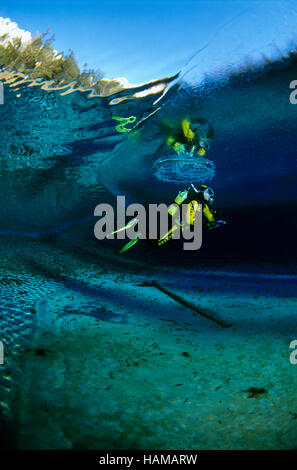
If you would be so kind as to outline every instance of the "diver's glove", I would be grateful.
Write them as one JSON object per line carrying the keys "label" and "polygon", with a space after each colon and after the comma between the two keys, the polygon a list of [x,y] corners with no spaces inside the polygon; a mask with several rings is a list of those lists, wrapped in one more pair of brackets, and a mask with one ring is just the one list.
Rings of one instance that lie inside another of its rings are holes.
{"label": "diver's glove", "polygon": [[178,144],[180,145],[176,148],[175,149],[178,155],[183,155],[185,152],[185,148],[184,144]]}
{"label": "diver's glove", "polygon": [[214,228],[219,228],[220,226],[228,224],[227,223],[227,222],[223,220],[219,220],[214,222],[209,226],[209,230],[216,229]]}

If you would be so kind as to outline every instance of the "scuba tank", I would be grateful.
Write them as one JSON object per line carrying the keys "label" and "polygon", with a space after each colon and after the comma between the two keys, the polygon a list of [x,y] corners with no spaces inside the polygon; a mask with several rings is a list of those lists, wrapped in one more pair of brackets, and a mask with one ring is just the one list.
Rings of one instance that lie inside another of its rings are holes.
{"label": "scuba tank", "polygon": [[[201,209],[197,200],[193,199],[188,205],[188,207],[186,217],[186,224],[190,225],[194,225],[195,217],[196,213],[201,211]],[[178,205],[180,205],[186,200],[188,196],[190,191],[194,192],[198,194],[199,192],[192,183],[188,189],[183,191],[178,194],[174,202]],[[176,205],[173,204],[169,209],[169,212],[172,216],[175,212],[176,214],[177,209]],[[172,210],[170,212],[170,209],[174,209]]]}
{"label": "scuba tank", "polygon": [[178,206],[180,205],[185,201],[188,196],[188,190],[186,190],[179,192],[179,193],[176,197],[173,204],[171,204],[168,210],[168,212],[172,217],[176,213],[178,209],[177,204]]}
{"label": "scuba tank", "polygon": [[179,205],[183,203],[186,199],[188,195],[188,190],[183,190],[185,191],[180,192],[176,197],[174,201],[175,203]]}

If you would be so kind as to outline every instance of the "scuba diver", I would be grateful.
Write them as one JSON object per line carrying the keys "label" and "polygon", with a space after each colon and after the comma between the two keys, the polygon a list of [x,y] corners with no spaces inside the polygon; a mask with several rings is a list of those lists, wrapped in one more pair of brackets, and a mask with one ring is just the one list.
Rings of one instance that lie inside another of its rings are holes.
{"label": "scuba diver", "polygon": [[[174,201],[168,208],[168,215],[170,228],[167,233],[159,234],[161,236],[156,239],[150,239],[149,235],[136,230],[136,234],[119,252],[120,254],[126,252],[136,244],[141,239],[145,238],[151,246],[156,247],[162,246],[171,240],[178,231],[182,231],[188,226],[194,226],[195,218],[198,213],[202,211],[202,222],[205,227],[210,230],[227,223],[222,220],[216,220],[216,212],[210,209],[214,199],[214,193],[212,189],[204,185],[199,186],[197,190],[192,183],[190,187],[178,193]],[[207,123],[205,119],[197,119],[193,123],[188,117],[184,117],[183,119],[174,124],[168,121],[162,123],[167,133],[166,143],[169,148],[181,156],[186,153],[190,153],[193,158],[198,157],[204,157],[207,151],[210,147],[210,142],[214,133],[212,127]],[[117,233],[131,228],[137,225],[139,221],[139,218],[134,218],[125,226],[108,234],[107,238]],[[185,216],[180,214],[177,206],[181,206],[187,204],[187,211]],[[184,216],[185,220],[181,220]]]}
{"label": "scuba diver", "polygon": [[198,119],[192,123],[189,118],[185,117],[181,122],[180,127],[173,126],[168,123],[163,123],[169,130],[169,134],[166,141],[168,147],[169,147],[179,154],[182,154],[189,151],[193,156],[196,154],[203,157],[210,148],[210,142],[214,132],[212,128],[208,125],[206,121],[202,119]]}
{"label": "scuba diver", "polygon": [[179,193],[175,199],[173,204],[168,208],[169,215],[173,218],[178,206],[185,204],[187,205],[186,220],[178,222],[175,219],[173,227],[157,241],[157,246],[162,246],[174,237],[174,232],[180,228],[184,230],[185,223],[193,227],[197,215],[201,210],[199,203],[202,207],[203,225],[210,230],[226,224],[226,222],[222,220],[216,220],[215,216],[216,212],[215,210],[212,211],[209,206],[213,204],[214,198],[214,191],[209,187],[202,185],[197,189],[192,183],[189,188]]}
{"label": "scuba diver", "polygon": [[[224,220],[216,220],[216,211],[212,211],[209,206],[212,205],[214,198],[214,193],[212,189],[202,184],[197,190],[192,183],[189,188],[183,191],[179,192],[174,201],[168,208],[168,213],[171,220],[171,227],[168,232],[164,234],[159,238],[155,240],[150,239],[147,236],[147,240],[153,247],[161,247],[172,239],[176,230],[184,230],[186,224],[193,226],[194,224],[196,215],[200,212],[202,207],[203,224],[209,229],[217,228],[227,223]],[[130,240],[119,252],[120,254],[127,251],[138,242],[142,234],[139,232],[134,239]],[[186,220],[178,220],[175,216],[178,209],[182,204],[187,204]],[[107,237],[134,226],[138,223],[139,219],[138,218],[134,218],[125,226],[109,234]]]}

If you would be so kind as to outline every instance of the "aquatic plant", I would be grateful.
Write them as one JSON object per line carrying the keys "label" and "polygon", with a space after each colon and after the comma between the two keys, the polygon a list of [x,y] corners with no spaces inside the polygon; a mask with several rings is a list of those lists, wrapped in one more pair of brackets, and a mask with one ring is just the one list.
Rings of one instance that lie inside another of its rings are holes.
{"label": "aquatic plant", "polygon": [[7,34],[0,36],[0,68],[12,73],[21,73],[30,79],[36,79],[53,80],[58,85],[63,85],[75,81],[78,87],[89,89],[90,88],[99,93],[101,86],[100,82],[103,76],[102,71],[89,70],[81,72],[72,51],[67,55],[56,52],[52,44],[53,39],[46,39],[47,33],[32,39],[30,42],[24,44],[20,38],[13,38],[7,41]]}

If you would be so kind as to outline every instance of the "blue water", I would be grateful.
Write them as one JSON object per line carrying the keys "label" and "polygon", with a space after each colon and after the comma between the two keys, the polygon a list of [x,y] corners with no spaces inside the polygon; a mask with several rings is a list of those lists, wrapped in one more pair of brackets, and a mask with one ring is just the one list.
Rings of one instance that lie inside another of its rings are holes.
{"label": "blue water", "polygon": [[[297,77],[296,52],[287,49],[274,54],[269,61],[256,54],[252,60],[240,61],[236,53],[226,67],[199,74],[193,57],[177,75],[102,96],[90,96],[90,91],[47,90],[37,83],[4,80],[5,103],[0,106],[0,215],[0,338],[5,344],[5,365],[1,366],[0,399],[5,446],[29,449],[185,449],[296,448],[295,404],[296,372],[289,360],[289,345],[296,333],[296,107],[289,102],[289,83]],[[94,207],[101,202],[115,203],[116,195],[125,195],[128,202],[171,202],[183,184],[166,183],[156,177],[154,163],[169,152],[166,143],[168,122],[180,122],[185,115],[207,123],[214,131],[207,158],[216,170],[208,180],[215,192],[215,206],[228,224],[219,230],[203,234],[203,247],[195,253],[182,251],[181,243],[174,243],[157,252],[143,242],[122,257],[117,254],[119,241],[99,241],[94,238]],[[152,279],[206,312],[210,312],[232,325],[225,329],[151,285]],[[246,391],[255,387],[265,391],[250,397]]]}

